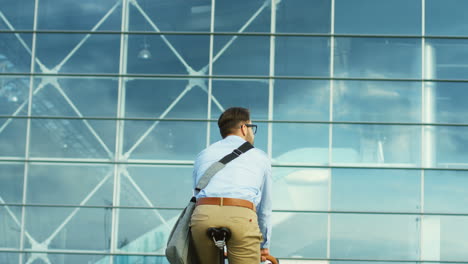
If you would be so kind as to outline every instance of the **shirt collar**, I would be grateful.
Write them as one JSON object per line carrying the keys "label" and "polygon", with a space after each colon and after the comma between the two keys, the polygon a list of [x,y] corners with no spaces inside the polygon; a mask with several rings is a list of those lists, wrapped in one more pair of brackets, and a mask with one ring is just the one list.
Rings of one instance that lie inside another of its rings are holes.
{"label": "shirt collar", "polygon": [[225,140],[233,142],[237,142],[242,143],[247,141],[245,140],[239,136],[235,135],[230,135],[226,137]]}

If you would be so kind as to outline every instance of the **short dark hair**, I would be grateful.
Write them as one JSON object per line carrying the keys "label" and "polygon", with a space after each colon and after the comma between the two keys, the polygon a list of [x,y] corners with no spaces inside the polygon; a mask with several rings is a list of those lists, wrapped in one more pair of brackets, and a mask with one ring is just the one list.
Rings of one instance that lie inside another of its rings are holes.
{"label": "short dark hair", "polygon": [[228,135],[232,133],[234,129],[238,127],[240,122],[246,122],[250,120],[250,112],[248,109],[240,107],[231,107],[223,112],[220,116],[218,120],[218,127],[219,127],[222,138],[224,138]]}

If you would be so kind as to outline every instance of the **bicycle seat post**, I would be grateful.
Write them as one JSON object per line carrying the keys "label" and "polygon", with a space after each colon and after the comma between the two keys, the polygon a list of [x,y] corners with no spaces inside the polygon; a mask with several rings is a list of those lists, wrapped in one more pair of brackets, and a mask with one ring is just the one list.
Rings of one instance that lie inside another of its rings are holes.
{"label": "bicycle seat post", "polygon": [[208,237],[212,238],[216,247],[219,249],[219,256],[220,264],[224,264],[224,248],[226,245],[231,236],[231,232],[228,228],[224,227],[216,228],[212,227],[207,230],[207,233]]}

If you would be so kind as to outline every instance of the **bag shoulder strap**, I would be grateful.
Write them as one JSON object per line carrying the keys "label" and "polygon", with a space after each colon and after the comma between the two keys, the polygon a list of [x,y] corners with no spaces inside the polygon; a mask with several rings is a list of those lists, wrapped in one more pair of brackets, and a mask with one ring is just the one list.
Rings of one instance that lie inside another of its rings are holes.
{"label": "bag shoulder strap", "polygon": [[240,146],[232,151],[232,152],[213,164],[206,170],[204,174],[200,179],[195,189],[196,193],[205,188],[208,184],[212,177],[218,172],[225,167],[225,165],[238,157],[249,150],[255,147],[247,141]]}

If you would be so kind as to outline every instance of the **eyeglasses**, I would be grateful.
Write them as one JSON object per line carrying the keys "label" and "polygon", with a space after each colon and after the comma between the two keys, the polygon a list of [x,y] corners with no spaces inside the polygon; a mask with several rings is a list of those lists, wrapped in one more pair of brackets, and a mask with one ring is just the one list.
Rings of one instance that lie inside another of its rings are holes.
{"label": "eyeglasses", "polygon": [[245,126],[252,128],[253,134],[255,135],[257,131],[257,125],[253,124],[245,124]]}

